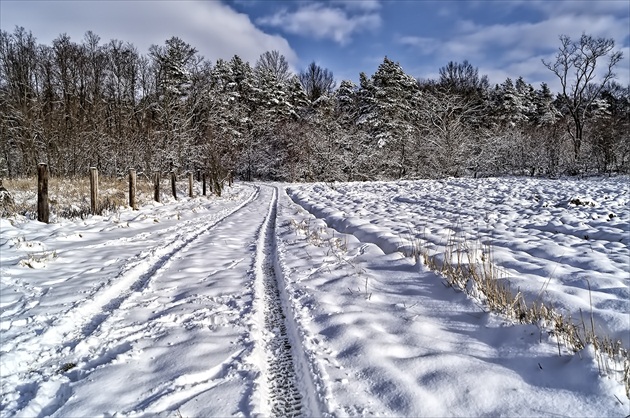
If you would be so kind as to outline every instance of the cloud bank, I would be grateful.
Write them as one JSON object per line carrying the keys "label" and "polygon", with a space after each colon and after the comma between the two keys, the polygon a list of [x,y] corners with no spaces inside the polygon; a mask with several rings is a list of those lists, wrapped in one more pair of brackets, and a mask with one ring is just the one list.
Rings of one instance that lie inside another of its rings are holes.
{"label": "cloud bank", "polygon": [[508,77],[515,78],[522,75],[525,80],[535,85],[546,81],[554,90],[560,87],[554,75],[542,65],[541,60],[554,61],[557,50],[560,45],[559,35],[567,35],[576,40],[584,33],[597,37],[611,38],[617,41],[616,50],[624,51],[624,60],[619,63],[617,68],[618,80],[621,84],[629,84],[629,64],[626,44],[629,35],[630,17],[619,17],[620,2],[587,3],[583,2],[525,2],[513,1],[501,2],[500,6],[506,8],[527,7],[544,15],[539,21],[519,21],[511,23],[481,24],[467,18],[456,19],[454,26],[456,30],[450,36],[438,37],[410,35],[398,35],[397,42],[401,45],[407,46],[412,50],[444,62],[468,60],[479,68],[480,73],[488,75],[491,83],[500,83]]}
{"label": "cloud bank", "polygon": [[[265,26],[274,27],[291,34],[318,39],[329,39],[343,46],[350,43],[353,35],[366,30],[373,30],[381,26],[381,18],[377,11],[380,5],[374,1],[336,1],[328,5],[321,3],[314,3],[302,4],[295,10],[282,9],[272,15],[259,18],[256,23]],[[341,7],[334,7],[335,2]]]}
{"label": "cloud bank", "polygon": [[133,43],[141,53],[146,53],[152,44],[161,44],[172,36],[177,36],[193,46],[206,58],[214,61],[219,58],[229,59],[236,54],[248,62],[255,62],[264,51],[277,50],[285,56],[290,64],[294,65],[298,62],[297,55],[284,37],[266,33],[254,25],[250,18],[219,2],[191,0],[177,1],[147,1],[137,0],[115,1],[46,1],[30,0],[28,9],[19,5],[17,1],[1,1],[0,22],[3,30],[12,31],[15,26],[22,26],[31,31],[40,43],[49,44],[62,33],[66,33],[76,42],[81,41],[86,31],[90,30],[101,37],[103,43],[116,39]]}

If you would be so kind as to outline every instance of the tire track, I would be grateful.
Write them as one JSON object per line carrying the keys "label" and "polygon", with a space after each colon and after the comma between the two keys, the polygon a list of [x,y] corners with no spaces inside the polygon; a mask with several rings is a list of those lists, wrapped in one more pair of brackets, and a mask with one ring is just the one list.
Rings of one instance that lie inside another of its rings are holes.
{"label": "tire track", "polygon": [[265,285],[265,327],[271,337],[266,343],[268,368],[269,401],[271,405],[271,416],[293,417],[302,415],[302,397],[297,386],[297,378],[286,325],[286,317],[283,312],[280,302],[280,297],[274,270],[271,268],[266,270]]}
{"label": "tire track", "polygon": [[[258,286],[258,297],[262,299],[262,314],[264,318],[263,347],[267,362],[265,387],[261,390],[268,395],[269,415],[274,416],[293,417],[302,416],[308,413],[308,407],[315,395],[309,391],[310,385],[306,384],[300,384],[296,367],[296,354],[299,358],[301,343],[289,327],[295,326],[283,308],[282,298],[279,285],[281,275],[277,270],[277,250],[275,240],[275,229],[277,210],[278,193],[277,188],[273,188],[273,194],[268,213],[259,235],[256,253],[256,271]],[[308,380],[308,375],[302,377]]]}
{"label": "tire track", "polygon": [[[2,364],[16,363],[11,370],[3,370],[3,376],[18,374],[31,374],[20,366],[26,365],[29,369],[39,371],[32,382],[42,380],[46,381],[58,373],[62,361],[70,355],[78,344],[95,333],[99,328],[121,305],[135,294],[144,290],[153,278],[166,268],[174,257],[189,246],[202,235],[207,233],[231,215],[255,201],[259,195],[258,188],[247,200],[200,227],[198,222],[188,222],[183,228],[175,229],[170,239],[164,238],[159,241],[169,243],[163,247],[155,247],[145,251],[128,262],[117,276],[101,286],[86,300],[74,306],[41,332],[38,338],[42,339],[50,349],[38,353],[21,350],[19,346],[14,346],[6,352],[2,352],[3,357],[14,357],[20,361],[13,362],[5,358]],[[19,403],[24,407],[34,400],[36,393],[19,393]],[[55,410],[62,406],[63,402],[57,402]]]}
{"label": "tire track", "polygon": [[[101,293],[94,296],[87,306],[83,304],[78,305],[64,316],[72,316],[71,320],[76,323],[75,316],[70,313],[74,311],[83,314],[87,311],[101,311],[91,316],[89,320],[83,320],[81,328],[88,332],[82,332],[78,338],[82,339],[88,336],[133,294],[142,291],[156,274],[165,268],[170,260],[202,235],[206,233],[228,217],[253,201],[258,197],[259,192],[257,190],[242,204],[206,224],[203,228],[199,228],[199,223],[191,223],[182,228],[177,229],[172,239],[162,239],[161,242],[171,242],[166,246],[153,248],[143,253],[130,263],[125,266],[122,272],[113,279],[109,280],[110,287],[103,289]],[[45,332],[44,337],[49,333]]]}

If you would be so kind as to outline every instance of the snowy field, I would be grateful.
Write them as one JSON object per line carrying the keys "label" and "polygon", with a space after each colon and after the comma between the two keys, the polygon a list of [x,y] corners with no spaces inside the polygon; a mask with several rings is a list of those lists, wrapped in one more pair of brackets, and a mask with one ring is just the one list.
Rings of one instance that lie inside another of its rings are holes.
{"label": "snowy field", "polygon": [[47,225],[17,217],[0,219],[0,416],[263,416],[276,415],[333,416],[627,416],[630,405],[619,374],[601,375],[591,348],[576,356],[563,348],[561,357],[554,339],[534,325],[513,325],[503,318],[486,312],[477,302],[445,286],[441,277],[401,253],[413,242],[439,256],[447,243],[460,241],[491,249],[494,260],[514,287],[522,290],[527,298],[541,298],[574,317],[592,310],[598,332],[620,339],[629,348],[630,229],[628,178],[587,180],[469,179],[409,182],[295,185],[239,184],[227,189],[222,198],[189,198],[81,220],[63,220]]}

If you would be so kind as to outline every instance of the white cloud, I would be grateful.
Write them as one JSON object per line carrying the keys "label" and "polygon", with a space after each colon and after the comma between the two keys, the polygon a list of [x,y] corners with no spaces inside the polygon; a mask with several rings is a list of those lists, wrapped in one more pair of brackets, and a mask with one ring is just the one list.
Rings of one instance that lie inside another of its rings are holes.
{"label": "white cloud", "polygon": [[[586,14],[591,16],[600,14],[619,13],[624,13],[628,14],[629,10],[629,6],[626,1],[614,0],[584,1],[578,1],[574,0],[570,1],[527,0],[520,1],[529,7],[537,9],[547,14],[547,16],[556,16],[560,14]],[[509,4],[513,2],[505,2]]]}
{"label": "white cloud", "polygon": [[603,37],[617,39],[623,39],[627,34],[627,30],[630,19],[619,19],[609,15],[597,16],[569,15],[562,15],[539,22],[533,23],[498,24],[487,26],[477,26],[473,27],[468,23],[464,32],[468,32],[459,35],[452,43],[465,43],[479,49],[486,49],[498,46],[513,46],[532,51],[538,49],[555,49],[559,44],[558,39],[560,35],[567,35],[573,38],[578,38],[584,32],[597,37]]}
{"label": "white cloud", "polygon": [[368,11],[375,11],[381,9],[381,4],[379,0],[332,0],[331,3],[340,5],[344,6],[347,10]]}
{"label": "white cloud", "polygon": [[88,1],[33,0],[26,2],[2,2],[0,21],[2,29],[11,31],[15,25],[23,26],[37,37],[40,43],[50,44],[60,33],[66,33],[76,42],[81,41],[86,31],[90,30],[100,36],[104,42],[114,39],[130,42],[136,46],[140,53],[147,53],[151,44],[162,44],[170,37],[177,36],[197,49],[201,55],[214,61],[219,58],[228,59],[235,55],[253,63],[264,51],[277,50],[285,56],[290,64],[295,65],[298,61],[296,54],[285,38],[263,32],[253,24],[247,15],[239,13],[228,6],[216,1],[186,0],[182,1],[170,0],[153,2],[138,0],[114,1],[94,0]]}
{"label": "white cloud", "polygon": [[403,45],[410,46],[416,49],[425,54],[432,54],[436,52],[443,45],[440,41],[435,38],[427,37],[407,36],[403,36],[398,39],[399,43]]}
{"label": "white cloud", "polygon": [[274,14],[257,20],[258,24],[276,27],[288,33],[320,39],[330,39],[342,45],[349,43],[354,33],[377,28],[381,25],[381,17],[376,13],[363,13],[353,15],[340,8],[329,7],[319,3],[301,5],[296,11],[281,10]]}
{"label": "white cloud", "polygon": [[[560,44],[559,35],[567,35],[576,40],[584,33],[597,37],[613,38],[617,41],[617,50],[628,50],[627,45],[620,45],[628,36],[628,28],[630,24],[630,18],[601,13],[592,15],[567,13],[559,14],[538,22],[519,22],[508,24],[480,25],[468,20],[463,20],[457,23],[457,34],[445,39],[426,37],[403,36],[397,39],[398,43],[412,47],[443,62],[468,60],[474,65],[479,66],[480,74],[487,74],[492,84],[503,82],[506,77],[517,78],[521,75],[528,82],[536,86],[543,82],[548,83],[553,90],[559,88],[559,84],[554,75],[542,65],[541,59],[553,60]],[[628,62],[627,58],[616,67],[619,81],[628,80]]]}

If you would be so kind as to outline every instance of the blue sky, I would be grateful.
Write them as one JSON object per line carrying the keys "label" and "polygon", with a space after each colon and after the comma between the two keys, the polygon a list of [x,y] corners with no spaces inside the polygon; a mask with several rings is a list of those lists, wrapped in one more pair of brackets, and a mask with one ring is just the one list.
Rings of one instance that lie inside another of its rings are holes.
{"label": "blue sky", "polygon": [[286,1],[251,0],[202,1],[188,0],[112,0],[108,1],[92,0],[0,0],[0,28],[12,32],[16,25],[23,26],[34,34],[40,43],[50,44],[60,33],[66,33],[75,41],[81,41],[86,31],[91,30],[101,37],[103,44],[114,38],[132,43],[145,55],[151,44],[161,44],[172,36],[178,36],[198,49],[201,55],[213,61],[219,58],[229,59],[236,54],[254,64],[258,56],[268,50],[278,50],[286,56],[294,71],[302,70],[312,60],[332,71],[337,80],[350,79],[356,82],[361,70],[371,76],[385,56],[400,63],[406,72],[417,78],[437,78],[439,69],[450,61],[468,60],[494,83],[501,83],[507,76],[515,79],[520,76],[537,87],[544,80],[555,90],[559,87],[554,75],[542,65],[541,59],[552,60],[559,45],[558,37],[563,33],[577,39],[582,33],[614,39],[624,58],[616,70],[620,83],[630,83],[630,2],[625,0],[603,1],[524,0],[495,1],[354,0]]}

